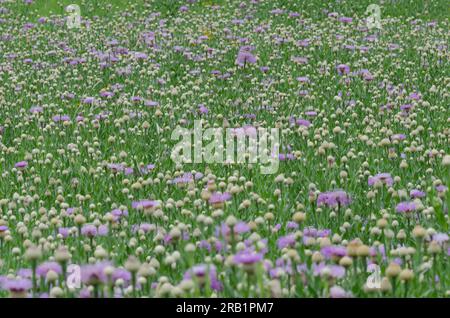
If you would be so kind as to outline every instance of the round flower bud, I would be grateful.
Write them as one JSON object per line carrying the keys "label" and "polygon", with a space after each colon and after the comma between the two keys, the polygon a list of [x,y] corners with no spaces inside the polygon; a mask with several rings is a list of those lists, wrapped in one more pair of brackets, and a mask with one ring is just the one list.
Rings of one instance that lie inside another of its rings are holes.
{"label": "round flower bud", "polygon": [[344,267],[350,267],[353,263],[353,261],[351,257],[345,256],[340,259],[339,264],[340,265]]}
{"label": "round flower bud", "polygon": [[83,215],[79,214],[75,216],[74,221],[77,225],[81,225],[85,223],[86,222],[86,218]]}
{"label": "round flower bud", "polygon": [[357,256],[364,257],[365,257],[369,256],[370,250],[368,246],[366,245],[362,245],[358,247],[356,251]]}
{"label": "round flower bud", "polygon": [[437,254],[441,253],[442,249],[440,245],[435,241],[431,241],[429,245],[427,251],[431,254]]}
{"label": "round flower bud", "polygon": [[107,266],[103,271],[106,276],[110,276],[114,273],[115,269],[113,266]]}
{"label": "round flower bud", "polygon": [[387,227],[388,223],[388,221],[386,219],[382,218],[383,219],[379,219],[377,222],[377,226],[381,229],[383,229]]}
{"label": "round flower bud", "polygon": [[25,253],[24,258],[29,261],[35,261],[41,258],[42,257],[42,253],[40,248],[36,246],[30,246]]}
{"label": "round flower bud", "polygon": [[416,225],[412,232],[412,234],[415,238],[420,239],[424,238],[426,235],[427,234],[425,229],[421,226],[420,225]]}
{"label": "round flower bud", "polygon": [[390,263],[386,270],[386,273],[387,277],[391,278],[396,277],[400,274],[401,270],[401,266],[396,263]]}
{"label": "round flower bud", "polygon": [[392,286],[388,278],[384,277],[383,277],[381,281],[381,285],[380,288],[383,293],[387,293],[391,291],[392,290]]}
{"label": "round flower bud", "polygon": [[229,215],[231,216],[228,216],[225,222],[228,226],[232,227],[237,224],[238,221],[237,220],[233,215]]}
{"label": "round flower bud", "polygon": [[56,261],[60,263],[66,262],[71,259],[71,255],[69,252],[67,248],[63,247],[60,248],[55,251],[55,252],[54,256]]}
{"label": "round flower bud", "polygon": [[137,272],[141,266],[139,261],[136,257],[132,256],[130,256],[125,263],[125,267],[128,271],[133,272]]}
{"label": "round flower bud", "polygon": [[59,298],[64,296],[64,291],[59,287],[53,287],[50,292],[50,297],[53,298]]}
{"label": "round flower bud", "polygon": [[414,274],[412,270],[408,269],[404,269],[400,272],[399,277],[400,279],[404,281],[410,281],[414,276]]}
{"label": "round flower bud", "polygon": [[300,223],[304,222],[306,218],[306,214],[302,212],[296,212],[293,216],[293,218],[292,218],[295,223]]}
{"label": "round flower bud", "polygon": [[323,255],[319,252],[317,251],[313,253],[312,257],[312,261],[315,263],[319,263],[323,261],[324,259]]}
{"label": "round flower bud", "polygon": [[49,282],[54,282],[58,279],[58,275],[55,271],[51,270],[49,270],[46,275],[46,281]]}

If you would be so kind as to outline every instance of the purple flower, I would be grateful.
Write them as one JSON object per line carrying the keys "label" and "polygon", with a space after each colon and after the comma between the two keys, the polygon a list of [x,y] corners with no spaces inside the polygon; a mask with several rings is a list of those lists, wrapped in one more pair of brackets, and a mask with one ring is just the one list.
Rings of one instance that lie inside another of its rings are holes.
{"label": "purple flower", "polygon": [[142,207],[144,210],[149,209],[151,209],[157,206],[158,206],[158,202],[150,200],[143,200],[139,201],[136,201],[132,202],[132,207],[133,209],[137,209]]}
{"label": "purple flower", "polygon": [[373,186],[375,183],[380,182],[388,186],[392,186],[393,184],[393,180],[392,176],[388,173],[380,173],[376,175],[368,178],[368,184],[369,186]]}
{"label": "purple flower", "polygon": [[248,249],[247,249],[237,253],[233,258],[234,263],[236,264],[251,265],[261,261],[263,259],[263,255],[260,253],[258,253]]}
{"label": "purple flower", "polygon": [[334,191],[322,193],[319,194],[317,200],[317,206],[326,205],[329,207],[344,206],[350,205],[351,199],[347,193],[345,191],[341,190],[336,190]]}
{"label": "purple flower", "polygon": [[313,270],[314,276],[329,276],[335,278],[341,278],[345,276],[345,268],[339,265],[327,265],[323,262],[319,264],[313,264]]}
{"label": "purple flower", "polygon": [[410,196],[413,198],[420,198],[425,197],[425,192],[415,189],[414,189],[410,191]]}
{"label": "purple flower", "polygon": [[194,176],[190,173],[184,173],[182,176],[174,178],[174,179],[169,182],[172,184],[186,184],[194,181]]}
{"label": "purple flower", "polygon": [[54,122],[58,122],[62,121],[63,122],[71,120],[69,119],[71,118],[67,115],[54,115],[56,116],[52,116],[54,117],[52,118]]}
{"label": "purple flower", "polygon": [[123,171],[124,170],[124,166],[121,164],[120,164],[111,163],[106,166],[114,172],[114,173]]}
{"label": "purple flower", "polygon": [[282,249],[289,246],[289,247],[293,247],[295,244],[296,243],[295,234],[291,234],[284,236],[280,237],[277,241],[277,245],[278,249]]}
{"label": "purple flower", "polygon": [[312,227],[308,227],[304,229],[303,233],[304,237],[315,237],[313,238],[322,237],[326,237],[330,235],[331,234],[331,230],[328,229],[318,230]]}
{"label": "purple flower", "polygon": [[199,104],[198,106],[198,110],[200,114],[207,114],[209,112],[208,108],[206,108],[203,104]]}
{"label": "purple flower", "polygon": [[40,264],[36,269],[36,274],[41,277],[46,277],[47,273],[51,270],[55,272],[60,275],[61,273],[62,275],[62,269],[60,265],[56,262],[47,262]]}
{"label": "purple flower", "polygon": [[307,127],[311,126],[311,122],[309,120],[303,119],[296,119],[296,122],[295,122],[298,126],[302,126]]}
{"label": "purple flower", "polygon": [[336,68],[337,70],[339,75],[341,75],[348,74],[350,71],[350,67],[348,65],[344,64],[339,64],[339,66],[338,64]]}
{"label": "purple flower", "polygon": [[432,240],[437,242],[437,243],[442,245],[443,244],[449,241],[449,236],[445,233],[437,233],[432,236]]}
{"label": "purple flower", "polygon": [[396,211],[400,213],[409,213],[414,212],[417,208],[416,204],[413,202],[407,201],[406,201],[399,203],[396,207]]}
{"label": "purple flower", "polygon": [[196,282],[202,287],[206,284],[206,279],[208,276],[211,289],[218,291],[222,290],[222,285],[218,279],[217,274],[216,267],[211,264],[201,264],[193,266],[190,270],[186,271],[183,277],[186,280],[192,279]]}
{"label": "purple flower", "polygon": [[108,231],[108,227],[105,225],[101,225],[98,227],[92,224],[85,224],[81,229],[81,234],[88,237],[103,236],[107,235]]}
{"label": "purple flower", "polygon": [[108,262],[99,262],[101,263],[91,264],[85,265],[81,267],[81,280],[86,284],[91,285],[95,285],[100,284],[106,282],[106,276],[104,272],[105,268],[110,265]]}
{"label": "purple flower", "polygon": [[148,107],[155,107],[159,105],[159,103],[155,101],[150,100],[146,100],[145,102],[144,100],[144,105]]}
{"label": "purple flower", "polygon": [[444,185],[441,184],[441,185],[436,186],[436,190],[441,193],[446,191],[448,188]]}
{"label": "purple flower", "polygon": [[302,83],[306,83],[310,82],[309,78],[307,76],[303,76],[301,77],[297,77],[297,81],[301,82]]}
{"label": "purple flower", "polygon": [[244,66],[247,64],[255,64],[257,60],[255,56],[248,50],[241,48],[239,52],[238,53],[236,60],[236,64],[240,66]]}
{"label": "purple flower", "polygon": [[234,227],[234,232],[238,234],[242,234],[247,232],[250,231],[250,228],[247,223],[240,221]]}
{"label": "purple flower", "polygon": [[21,278],[25,278],[29,279],[32,278],[32,270],[29,268],[21,268],[17,270],[16,275]]}
{"label": "purple flower", "polygon": [[223,203],[231,199],[231,194],[227,192],[223,193],[224,194],[219,193],[215,192],[217,193],[213,193],[209,199],[209,203],[214,205],[215,204]]}
{"label": "purple flower", "polygon": [[32,285],[31,281],[28,279],[7,279],[2,285],[3,290],[8,290],[12,293],[17,294],[21,294],[26,292],[30,289],[31,289]]}
{"label": "purple flower", "polygon": [[345,23],[350,23],[354,20],[350,17],[340,17],[339,20],[340,22]]}
{"label": "purple flower", "polygon": [[22,169],[26,168],[28,166],[28,162],[26,161],[19,161],[21,162],[17,162],[15,165],[15,168]]}
{"label": "purple flower", "polygon": [[62,227],[58,228],[58,234],[62,235],[64,237],[62,238],[67,238],[70,234],[70,228],[65,227]]}
{"label": "purple flower", "polygon": [[307,111],[306,110],[305,115],[312,117],[313,117],[317,116],[317,112],[315,111]]}
{"label": "purple flower", "polygon": [[334,286],[330,288],[330,298],[348,298],[352,297],[352,294],[349,292],[345,291],[342,287],[338,286]]}
{"label": "purple flower", "polygon": [[42,113],[43,112],[43,108],[39,106],[34,106],[32,107],[31,107],[29,111],[30,111],[30,113],[34,114],[38,113]]}
{"label": "purple flower", "polygon": [[85,104],[93,104],[95,100],[94,97],[86,97],[81,101]]}
{"label": "purple flower", "polygon": [[347,254],[346,248],[342,246],[335,246],[331,245],[329,246],[322,247],[321,252],[322,256],[323,254],[326,259],[331,259],[340,258],[346,256]]}
{"label": "purple flower", "polygon": [[122,279],[124,282],[129,283],[131,279],[131,273],[128,271],[124,269],[120,268],[116,268],[113,273],[112,275],[112,279],[114,282],[119,279]]}
{"label": "purple flower", "polygon": [[129,216],[128,215],[128,210],[115,209],[111,211],[111,213],[113,216],[114,221],[120,221],[121,218]]}
{"label": "purple flower", "polygon": [[143,174],[147,174],[148,173],[155,168],[155,165],[153,164],[149,164],[147,165],[143,165],[145,166],[140,167],[139,171]]}

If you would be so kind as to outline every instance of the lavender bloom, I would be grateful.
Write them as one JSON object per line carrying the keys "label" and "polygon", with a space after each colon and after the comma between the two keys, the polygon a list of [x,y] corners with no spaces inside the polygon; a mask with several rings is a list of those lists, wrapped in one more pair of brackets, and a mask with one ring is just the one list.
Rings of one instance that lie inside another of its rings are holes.
{"label": "lavender bloom", "polygon": [[28,162],[26,161],[19,161],[21,162],[17,162],[15,165],[15,168],[22,169],[26,168],[28,166]]}
{"label": "lavender bloom", "polygon": [[349,196],[345,191],[341,190],[336,190],[334,191],[322,193],[319,194],[317,200],[317,206],[326,205],[329,207],[344,206],[350,205],[351,200]]}
{"label": "lavender bloom", "polygon": [[237,253],[233,258],[234,263],[236,264],[251,265],[259,262],[263,259],[263,255],[260,253],[255,252],[248,249],[247,249]]}
{"label": "lavender bloom", "polygon": [[215,204],[224,203],[225,201],[229,201],[231,198],[231,194],[227,192],[226,192],[222,194],[220,193],[213,193],[209,199],[209,203],[213,205]]}
{"label": "lavender bloom", "polygon": [[400,213],[410,213],[416,211],[417,207],[417,205],[413,202],[406,201],[399,203],[396,207],[396,211]]}
{"label": "lavender bloom", "polygon": [[59,227],[58,230],[58,234],[62,235],[63,238],[67,238],[70,234],[70,228],[64,227]]}
{"label": "lavender bloom", "polygon": [[222,283],[218,280],[216,268],[213,264],[200,264],[194,266],[184,274],[184,279],[191,279],[198,283],[202,287],[206,284],[206,279],[208,276],[211,289],[218,291],[222,290]]}
{"label": "lavender bloom", "polygon": [[344,75],[349,73],[350,71],[350,67],[348,65],[344,64],[339,64],[336,68],[338,72],[339,75]]}
{"label": "lavender bloom", "polygon": [[39,106],[35,106],[31,107],[29,111],[30,111],[30,113],[34,114],[41,113],[43,112],[43,108]]}
{"label": "lavender bloom", "polygon": [[81,267],[81,278],[82,282],[88,285],[95,285],[103,283],[105,283],[107,278],[104,272],[105,268],[110,265],[108,262],[100,262],[100,263],[85,265]]}
{"label": "lavender bloom", "polygon": [[393,184],[393,180],[392,176],[388,173],[380,173],[376,175],[368,178],[368,184],[369,186],[373,186],[375,183],[380,182],[388,186],[392,186]]}
{"label": "lavender bloom", "polygon": [[158,206],[159,205],[158,202],[150,200],[142,200],[140,201],[136,201],[132,202],[132,208],[135,209],[143,208],[144,210],[151,209],[152,209]]}
{"label": "lavender bloom", "polygon": [[63,122],[70,121],[70,117],[67,115],[54,115],[56,116],[52,116],[54,117],[52,118],[54,122],[61,122],[59,121]]}
{"label": "lavender bloom", "polygon": [[115,268],[111,278],[115,282],[119,279],[121,279],[126,283],[128,284],[131,280],[131,276],[132,277],[130,272],[124,269],[120,268]]}
{"label": "lavender bloom", "polygon": [[443,244],[447,243],[449,240],[449,236],[445,233],[437,233],[433,235],[432,240],[437,242],[437,243],[442,245]]}
{"label": "lavender bloom", "polygon": [[331,259],[335,260],[343,257],[347,255],[347,251],[346,247],[340,246],[333,246],[332,245],[328,246],[322,247],[321,252],[322,256],[323,254],[326,259]]}
{"label": "lavender bloom", "polygon": [[116,222],[120,221],[123,217],[127,217],[128,215],[128,210],[115,209],[111,211],[111,213],[113,216],[114,221]]}
{"label": "lavender bloom", "polygon": [[3,281],[2,288],[5,290],[9,290],[13,296],[20,296],[24,297],[28,290],[32,289],[32,284],[31,280],[27,279],[9,279],[4,282]]}
{"label": "lavender bloom", "polygon": [[349,292],[345,291],[342,287],[338,286],[334,286],[330,288],[330,298],[351,298],[352,296],[353,295]]}
{"label": "lavender bloom", "polygon": [[422,198],[426,196],[425,192],[415,189],[414,189],[410,191],[410,196],[413,198]]}
{"label": "lavender bloom", "polygon": [[294,246],[296,242],[295,236],[294,234],[290,234],[279,238],[277,241],[277,245],[278,249],[281,249],[290,246],[288,247],[292,247]]}
{"label": "lavender bloom", "polygon": [[238,53],[236,60],[236,64],[240,66],[244,66],[248,64],[255,64],[257,60],[255,56],[248,50],[241,48],[241,49]]}
{"label": "lavender bloom", "polygon": [[235,233],[240,234],[246,233],[246,232],[250,231],[250,228],[247,223],[240,221],[235,225],[233,229]]}
{"label": "lavender bloom", "polygon": [[47,273],[51,270],[60,275],[61,273],[62,275],[62,269],[60,265],[56,262],[47,262],[43,263],[36,268],[36,274],[41,277],[46,277]]}
{"label": "lavender bloom", "polygon": [[85,224],[81,229],[81,234],[88,237],[102,236],[106,236],[108,232],[108,227],[105,225],[101,225],[98,227],[92,224]]}
{"label": "lavender bloom", "polygon": [[337,265],[327,265],[323,262],[319,264],[313,264],[313,270],[314,276],[322,276],[336,278],[341,278],[345,276],[345,268],[341,266]]}

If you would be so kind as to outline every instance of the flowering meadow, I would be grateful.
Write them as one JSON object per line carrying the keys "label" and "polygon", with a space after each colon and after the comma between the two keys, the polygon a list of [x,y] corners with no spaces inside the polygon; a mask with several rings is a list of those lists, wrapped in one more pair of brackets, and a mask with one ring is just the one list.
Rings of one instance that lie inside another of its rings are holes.
{"label": "flowering meadow", "polygon": [[[446,0],[357,0],[109,0],[0,0],[0,297],[314,297],[450,297],[449,235],[450,173],[450,117],[449,8]],[[196,120],[205,128],[232,128],[236,135],[248,136],[259,128],[276,129],[280,135],[270,153],[277,170],[262,174],[260,162],[177,162],[173,150],[179,140],[172,138],[177,127],[192,129]],[[69,4],[77,4],[78,21],[65,10]],[[373,3],[380,10],[376,14],[365,11]]]}

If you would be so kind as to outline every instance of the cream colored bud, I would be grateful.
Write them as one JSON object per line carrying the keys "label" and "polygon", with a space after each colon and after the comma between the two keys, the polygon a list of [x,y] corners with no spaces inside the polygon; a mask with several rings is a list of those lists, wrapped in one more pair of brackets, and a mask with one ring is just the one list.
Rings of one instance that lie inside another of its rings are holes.
{"label": "cream colored bud", "polygon": [[401,266],[396,263],[390,263],[386,270],[386,275],[391,278],[393,277],[397,277],[399,275],[401,271]]}

